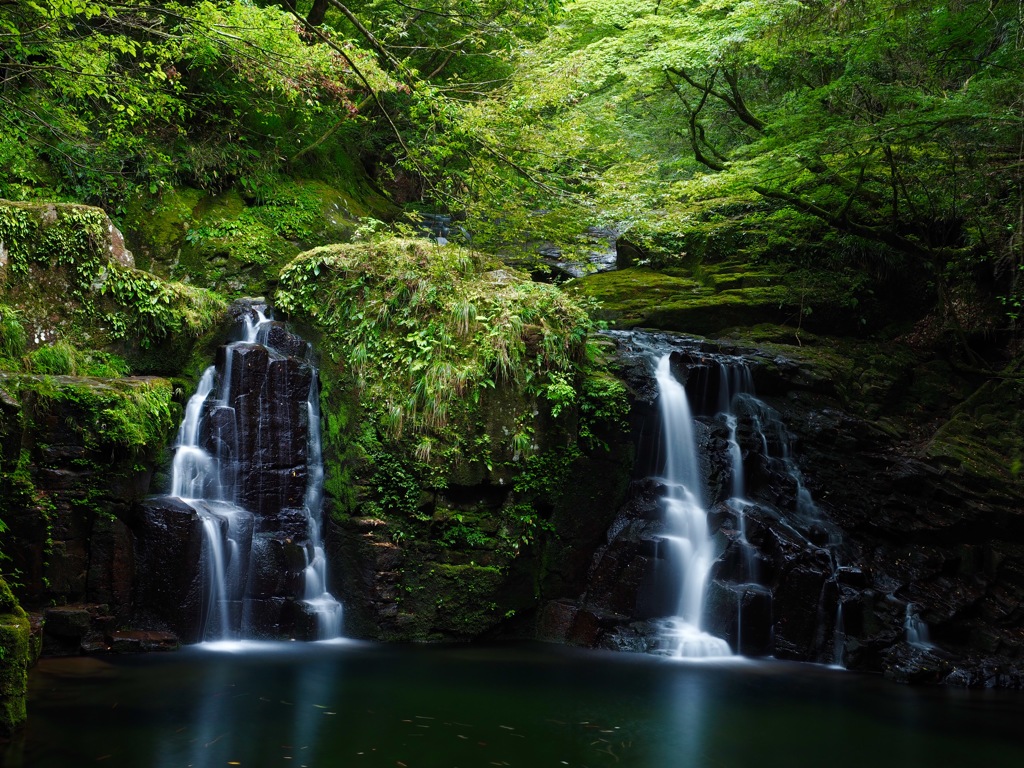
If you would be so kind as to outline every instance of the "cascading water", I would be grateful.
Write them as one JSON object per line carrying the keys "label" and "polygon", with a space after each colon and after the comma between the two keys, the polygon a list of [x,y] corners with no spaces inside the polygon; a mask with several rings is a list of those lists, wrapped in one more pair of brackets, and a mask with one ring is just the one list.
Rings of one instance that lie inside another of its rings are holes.
{"label": "cascading water", "polygon": [[[664,654],[698,656],[737,653],[843,664],[846,642],[843,600],[863,573],[840,565],[840,554],[847,552],[836,527],[819,509],[806,486],[792,449],[792,438],[777,411],[755,394],[755,372],[777,388],[774,367],[761,369],[756,352],[748,358],[720,351],[705,342],[666,335],[637,332],[610,332],[617,341],[627,380],[634,385],[639,402],[656,405],[657,411],[637,411],[638,468],[652,474],[636,477],[633,494],[609,531],[609,543],[596,560],[590,589],[582,604],[596,615],[627,614],[617,592],[608,586],[643,574],[631,624],[615,626],[602,641],[611,647],[645,649]],[[657,416],[658,440],[647,438]]]}
{"label": "cascading water", "polygon": [[707,514],[703,506],[697,449],[693,434],[693,420],[684,388],[670,373],[670,354],[664,354],[658,363],[656,373],[663,433],[665,494],[662,499],[665,516],[665,541],[669,550],[665,559],[669,569],[668,583],[678,589],[675,616],[662,621],[661,642],[664,650],[677,657],[709,657],[730,655],[729,645],[723,640],[701,631],[705,584],[715,556],[707,528]]}
{"label": "cascading water", "polygon": [[936,647],[930,641],[930,635],[928,625],[921,618],[916,605],[912,602],[906,604],[904,623],[905,639],[911,645],[921,648],[932,648]]}
{"label": "cascading water", "polygon": [[[320,531],[323,470],[319,427],[320,415],[316,371],[307,359],[309,346],[267,317],[261,305],[245,313],[243,339],[223,347],[217,364],[205,370],[195,394],[190,398],[178,436],[172,468],[171,494],[195,511],[201,521],[203,590],[199,640],[214,640],[299,635],[313,639],[329,639],[341,635],[341,606],[326,589],[326,559]],[[303,567],[292,565],[299,558]]]}

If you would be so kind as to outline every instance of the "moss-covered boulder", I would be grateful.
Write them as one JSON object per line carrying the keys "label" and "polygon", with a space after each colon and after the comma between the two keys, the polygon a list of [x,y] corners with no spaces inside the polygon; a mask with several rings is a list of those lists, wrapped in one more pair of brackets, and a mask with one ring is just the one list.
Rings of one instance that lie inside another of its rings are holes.
{"label": "moss-covered boulder", "polygon": [[318,180],[281,178],[264,183],[259,189],[232,187],[216,195],[185,187],[168,190],[155,197],[139,197],[127,211],[128,237],[139,265],[169,280],[178,280],[236,296],[264,295],[276,281],[280,268],[305,249],[350,239],[359,217],[385,215],[386,204],[370,190],[358,184],[341,185]]}
{"label": "moss-covered boulder", "polygon": [[175,373],[185,365],[196,337],[213,327],[226,306],[220,298],[206,289],[165,281],[152,274],[135,268],[133,258],[124,246],[121,235],[102,209],[76,205],[0,201],[0,303],[15,310],[24,332],[24,347],[31,350],[65,340],[77,347],[118,352],[130,359],[138,369]]}
{"label": "moss-covered boulder", "polygon": [[527,631],[534,609],[549,592],[559,597],[587,568],[578,553],[596,546],[628,478],[629,452],[625,446],[626,389],[604,371],[598,346],[588,341],[591,324],[586,308],[553,286],[534,283],[525,275],[478,254],[421,240],[383,240],[311,250],[291,263],[282,273],[277,303],[320,333],[322,396],[332,568],[346,601],[346,633],[395,640],[464,640],[499,631]]}

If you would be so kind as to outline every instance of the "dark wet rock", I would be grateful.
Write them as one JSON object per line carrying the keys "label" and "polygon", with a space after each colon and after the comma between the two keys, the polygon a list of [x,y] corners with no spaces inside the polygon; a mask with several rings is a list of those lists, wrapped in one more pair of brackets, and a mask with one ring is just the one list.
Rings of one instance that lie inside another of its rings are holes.
{"label": "dark wet rock", "polygon": [[293,634],[297,609],[297,602],[293,597],[275,596],[264,598],[254,598],[247,601],[246,608],[246,618],[247,634],[255,639],[278,639],[291,637]]}
{"label": "dark wet rock", "polygon": [[266,344],[280,354],[301,359],[306,357],[310,347],[309,343],[297,335],[288,331],[284,323],[278,322],[272,322],[267,329]]}
{"label": "dark wet rock", "polygon": [[44,628],[42,650],[48,656],[68,656],[107,650],[106,636],[116,623],[115,617],[109,614],[109,606],[101,604],[81,604],[47,608],[43,616],[43,624]]}
{"label": "dark wet rock", "polygon": [[137,608],[139,621],[166,626],[187,643],[200,640],[203,593],[200,563],[203,543],[202,521],[194,508],[181,500],[170,497],[149,499],[143,504],[134,530],[139,546],[138,555]]}
{"label": "dark wet rock", "polygon": [[305,491],[307,474],[305,465],[308,440],[309,417],[306,403],[312,382],[313,370],[309,365],[293,357],[281,357],[259,344],[238,343],[221,349],[219,356],[219,370],[230,370],[231,398],[229,402],[215,404],[211,399],[203,425],[205,446],[216,455],[235,460],[238,501],[244,507],[260,515],[274,516],[283,508],[301,507]]}
{"label": "dark wet rock", "polygon": [[302,574],[306,563],[304,545],[278,534],[258,534],[253,540],[251,566],[249,570],[249,581],[247,593],[255,598],[265,598],[294,595],[302,585]]}
{"label": "dark wet rock", "polygon": [[106,642],[110,650],[117,652],[137,652],[170,651],[176,650],[181,646],[178,638],[174,633],[151,630],[117,630],[106,636]]}

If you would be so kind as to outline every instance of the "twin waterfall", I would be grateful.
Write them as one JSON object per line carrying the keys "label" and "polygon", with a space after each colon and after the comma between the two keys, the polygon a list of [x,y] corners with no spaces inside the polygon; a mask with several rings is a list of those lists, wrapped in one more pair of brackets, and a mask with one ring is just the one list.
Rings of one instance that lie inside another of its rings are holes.
{"label": "twin waterfall", "polygon": [[328,639],[340,636],[342,607],[326,589],[326,560],[321,534],[323,469],[321,452],[319,397],[316,370],[309,361],[309,345],[266,317],[263,306],[254,306],[245,313],[243,339],[221,348],[216,365],[205,370],[195,394],[189,400],[177,440],[172,469],[171,495],[195,511],[202,522],[202,575],[201,616],[198,636],[201,641],[275,638]]}

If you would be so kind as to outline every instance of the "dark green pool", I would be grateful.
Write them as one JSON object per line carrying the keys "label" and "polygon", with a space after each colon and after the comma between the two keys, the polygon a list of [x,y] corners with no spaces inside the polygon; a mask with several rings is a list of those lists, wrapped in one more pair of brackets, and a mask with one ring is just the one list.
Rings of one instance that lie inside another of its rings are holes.
{"label": "dark green pool", "polygon": [[358,644],[283,644],[232,651],[194,647],[175,654],[43,661],[30,675],[30,720],[24,739],[6,751],[3,765],[42,768],[90,766],[146,768],[307,766],[311,768],[463,768],[495,766],[543,767],[806,766],[877,768],[884,766],[1024,766],[1024,694],[907,688],[872,678],[812,666],[770,662],[683,663],[647,656],[576,651],[551,646],[475,647],[402,647]]}

